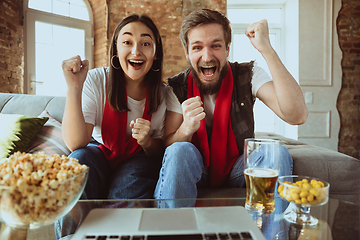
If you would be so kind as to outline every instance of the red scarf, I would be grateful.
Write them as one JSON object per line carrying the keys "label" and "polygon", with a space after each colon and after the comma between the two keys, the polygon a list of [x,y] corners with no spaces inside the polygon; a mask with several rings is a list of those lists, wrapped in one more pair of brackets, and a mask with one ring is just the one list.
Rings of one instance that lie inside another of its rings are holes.
{"label": "red scarf", "polygon": [[[198,131],[194,133],[192,140],[193,144],[198,147],[203,156],[205,166],[209,167],[210,179],[210,186],[215,187],[220,187],[225,181],[235,161],[239,157],[239,152],[237,147],[235,135],[232,129],[230,115],[233,86],[233,77],[230,65],[226,76],[223,80],[222,85],[218,93],[215,106],[212,128],[212,133],[210,147],[209,146],[205,122],[205,118],[201,122]],[[188,81],[188,98],[198,96],[204,97],[199,92],[194,82],[191,74],[189,74]]]}
{"label": "red scarf", "polygon": [[[116,168],[118,164],[127,159],[133,156],[137,153],[142,149],[134,138],[130,137],[128,141],[126,141],[126,133],[128,112],[126,111],[119,112],[111,108],[107,100],[106,99],[105,105],[102,123],[101,130],[102,138],[104,144],[98,146],[102,151],[109,162],[110,167]],[[148,95],[146,95],[146,99],[144,111],[142,118],[150,121],[151,115],[147,115],[148,109]],[[127,94],[125,97],[127,98]]]}

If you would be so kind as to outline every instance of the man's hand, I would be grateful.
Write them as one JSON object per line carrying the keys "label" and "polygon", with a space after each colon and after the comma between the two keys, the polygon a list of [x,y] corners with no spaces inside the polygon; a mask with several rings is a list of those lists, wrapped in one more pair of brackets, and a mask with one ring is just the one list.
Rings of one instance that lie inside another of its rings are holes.
{"label": "man's hand", "polygon": [[133,119],[130,123],[130,127],[132,128],[132,137],[137,140],[137,142],[141,147],[146,148],[150,145],[150,141],[149,143],[150,137],[150,129],[151,125],[150,121],[146,120],[142,118],[138,118],[134,121]]}
{"label": "man's hand", "polygon": [[87,73],[89,68],[89,64],[88,60],[81,60],[80,56],[75,56],[62,62],[62,67],[68,88],[82,88],[82,86],[86,78]]}
{"label": "man's hand", "polygon": [[200,121],[205,118],[205,114],[203,106],[202,107],[203,104],[200,97],[198,95],[197,97],[193,97],[188,99],[182,103],[183,117],[183,123],[180,129],[185,135],[190,136],[191,136],[199,129],[200,125]]}
{"label": "man's hand", "polygon": [[245,35],[249,38],[253,46],[261,53],[272,49],[270,42],[269,35],[268,23],[266,19],[254,23],[248,26],[247,30],[245,31]]}
{"label": "man's hand", "polygon": [[308,113],[301,88],[293,77],[285,67],[270,43],[268,24],[267,20],[264,19],[260,21],[249,25],[245,33],[250,40],[252,44],[262,55],[266,62],[271,74],[273,80],[262,85],[257,91],[256,96],[258,98],[263,102],[278,116],[283,120],[292,125],[299,124],[303,124],[306,120]]}

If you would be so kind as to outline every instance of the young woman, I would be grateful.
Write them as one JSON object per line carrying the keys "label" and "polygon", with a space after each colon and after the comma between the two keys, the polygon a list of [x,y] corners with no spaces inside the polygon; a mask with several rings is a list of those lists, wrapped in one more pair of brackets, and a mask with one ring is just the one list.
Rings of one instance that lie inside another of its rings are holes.
{"label": "young woman", "polygon": [[166,90],[161,77],[162,71],[163,51],[161,38],[158,29],[150,18],[144,15],[131,15],[122,20],[115,29],[110,46],[109,59],[109,67],[97,68],[88,71],[88,61],[82,59],[78,56],[63,61],[62,67],[68,88],[63,123],[63,136],[67,145],[72,152],[69,156],[78,159],[80,163],[85,164],[90,167],[88,181],[82,196],[83,199],[118,199],[153,198],[153,193],[157,180],[164,148],[162,141],[166,108],[164,98]]}

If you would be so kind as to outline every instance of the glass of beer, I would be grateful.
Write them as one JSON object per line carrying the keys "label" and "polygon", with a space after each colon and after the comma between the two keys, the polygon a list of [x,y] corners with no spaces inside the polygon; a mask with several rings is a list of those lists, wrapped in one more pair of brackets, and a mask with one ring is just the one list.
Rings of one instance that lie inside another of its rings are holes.
{"label": "glass of beer", "polygon": [[275,209],[275,190],[280,168],[280,144],[278,140],[249,138],[244,140],[244,151],[243,155],[244,167],[244,173],[246,184],[246,201],[245,208],[251,211],[255,211],[263,213],[272,213]]}

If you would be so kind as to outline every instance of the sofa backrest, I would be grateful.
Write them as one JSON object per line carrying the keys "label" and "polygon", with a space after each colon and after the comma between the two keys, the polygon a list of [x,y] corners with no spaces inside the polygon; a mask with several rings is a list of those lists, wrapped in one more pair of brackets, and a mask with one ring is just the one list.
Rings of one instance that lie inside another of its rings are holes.
{"label": "sofa backrest", "polygon": [[65,106],[66,97],[43,96],[24,94],[0,93],[0,113],[9,114],[19,114],[29,116],[33,116],[35,117],[39,115],[45,110],[53,117],[58,121],[62,122],[63,115]]}

